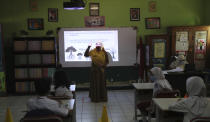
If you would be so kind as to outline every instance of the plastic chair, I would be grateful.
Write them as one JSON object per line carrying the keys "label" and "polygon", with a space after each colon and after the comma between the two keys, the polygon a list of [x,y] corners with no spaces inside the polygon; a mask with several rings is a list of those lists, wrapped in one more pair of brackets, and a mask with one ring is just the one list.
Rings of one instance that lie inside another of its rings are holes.
{"label": "plastic chair", "polygon": [[197,117],[193,119],[189,122],[210,122],[210,117]]}

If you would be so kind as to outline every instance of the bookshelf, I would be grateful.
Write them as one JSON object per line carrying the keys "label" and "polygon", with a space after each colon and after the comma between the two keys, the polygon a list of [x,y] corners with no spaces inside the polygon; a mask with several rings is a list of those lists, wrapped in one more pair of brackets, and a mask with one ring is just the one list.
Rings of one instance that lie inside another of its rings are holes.
{"label": "bookshelf", "polygon": [[13,40],[13,44],[14,66],[13,68],[14,74],[15,90],[16,93],[34,93],[35,91],[34,82],[43,78],[50,77],[52,77],[53,72],[54,72],[57,65],[57,49],[55,37],[15,37]]}

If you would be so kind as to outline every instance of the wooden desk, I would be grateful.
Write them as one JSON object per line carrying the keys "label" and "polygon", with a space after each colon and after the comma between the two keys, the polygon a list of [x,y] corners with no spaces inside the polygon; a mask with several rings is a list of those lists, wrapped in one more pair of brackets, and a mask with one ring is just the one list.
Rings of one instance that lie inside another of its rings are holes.
{"label": "wooden desk", "polygon": [[[51,96],[47,96],[52,99],[61,101],[63,106],[68,107],[70,109],[71,113],[70,119],[69,122],[76,122],[76,99],[75,101],[76,97],[76,91],[75,93],[76,89],[76,85],[71,85],[70,84],[69,89],[73,94],[73,98],[75,99],[70,99],[67,97],[63,97]],[[50,92],[53,93],[55,92],[54,86],[53,88]]]}
{"label": "wooden desk", "polygon": [[68,122],[76,122],[76,106],[75,99],[70,99],[68,100],[61,100],[61,105],[68,108],[70,111],[70,118],[69,116],[70,120],[69,118]]}
{"label": "wooden desk", "polygon": [[187,72],[170,72],[167,74],[165,74],[166,79],[168,80],[171,85],[173,89],[177,89],[180,90],[182,98],[183,96],[184,98],[184,96],[186,92],[186,82],[187,78],[191,77],[192,76],[198,76],[202,77],[206,84],[207,82],[207,81],[209,73],[207,72],[190,71],[189,71]]}
{"label": "wooden desk", "polygon": [[[174,103],[180,99],[180,98],[153,98],[153,101],[156,106],[156,122],[178,122],[176,121],[180,122],[183,121],[183,117],[180,117],[180,113],[182,112],[175,112],[168,109],[170,105]],[[175,117],[174,115],[173,118],[169,118],[167,119],[163,116],[164,114],[164,112],[174,112]],[[206,98],[208,99],[209,102],[210,100],[210,98]],[[186,98],[181,98],[183,99],[184,99]],[[175,115],[178,114],[178,116]]]}
{"label": "wooden desk", "polygon": [[[76,89],[76,85],[70,85],[69,87],[69,91],[71,91],[73,95],[73,98],[76,99],[76,92],[75,94]],[[54,87],[56,86],[52,85],[51,84],[50,93],[53,95],[55,95],[55,88]]]}
{"label": "wooden desk", "polygon": [[[181,98],[153,98],[153,101],[156,106],[156,122],[181,122],[183,121],[183,115],[182,117],[181,113],[171,111],[168,109],[171,104],[176,102],[176,101]],[[173,113],[173,116],[164,117],[165,112],[166,113],[169,114],[167,113],[171,112],[170,114],[172,115]]]}
{"label": "wooden desk", "polygon": [[137,112],[137,105],[140,101],[145,100],[152,100],[152,97],[154,85],[153,83],[132,83],[133,87],[135,88],[134,97],[135,101],[134,99],[135,104],[134,102],[135,117],[135,120],[137,120],[137,115],[138,117]]}
{"label": "wooden desk", "polygon": [[[75,92],[76,90],[76,85],[70,85],[69,88],[70,91]],[[55,92],[55,88],[54,87],[56,86],[52,85],[51,86],[50,92]]]}

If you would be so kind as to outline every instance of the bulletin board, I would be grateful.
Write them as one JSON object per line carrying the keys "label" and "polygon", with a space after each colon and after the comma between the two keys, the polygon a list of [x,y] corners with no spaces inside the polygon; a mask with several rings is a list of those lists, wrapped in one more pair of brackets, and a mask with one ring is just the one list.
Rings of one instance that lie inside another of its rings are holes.
{"label": "bulletin board", "polygon": [[205,68],[206,56],[206,47],[207,43],[206,45],[207,35],[207,31],[196,31],[195,34],[195,50],[194,48],[195,52],[195,55],[194,62],[196,66],[196,69],[200,70]]}
{"label": "bulletin board", "polygon": [[152,51],[152,60],[153,66],[155,66],[160,67],[164,69],[165,68],[166,60],[166,40],[164,39],[153,39],[152,42],[152,48],[153,46]]}
{"label": "bulletin board", "polygon": [[180,31],[176,32],[176,51],[178,54],[187,52],[189,48],[189,37],[188,39],[189,36],[188,31]]}
{"label": "bulletin board", "polygon": [[167,40],[168,40],[168,35],[148,35],[147,37],[146,35],[147,45],[149,45],[149,66],[152,67],[159,67],[163,69],[167,69],[166,68],[168,64],[169,54],[168,47],[169,49],[169,44]]}

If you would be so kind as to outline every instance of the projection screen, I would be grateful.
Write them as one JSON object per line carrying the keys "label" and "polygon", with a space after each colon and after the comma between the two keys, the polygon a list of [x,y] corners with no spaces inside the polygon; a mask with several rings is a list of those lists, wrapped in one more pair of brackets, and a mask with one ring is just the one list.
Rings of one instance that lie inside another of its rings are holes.
{"label": "projection screen", "polygon": [[121,28],[61,28],[59,31],[59,57],[62,67],[89,67],[91,64],[91,59],[89,58],[84,57],[84,53],[88,46],[88,45],[92,45],[90,50],[95,48],[95,44],[98,42],[102,42],[105,50],[108,52],[109,59],[109,63],[110,62],[108,66],[130,66],[134,65],[135,62],[136,64],[136,30],[130,27],[125,27]]}

